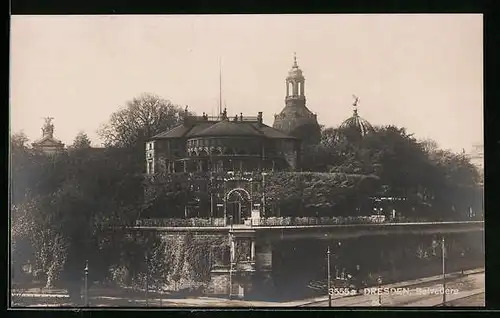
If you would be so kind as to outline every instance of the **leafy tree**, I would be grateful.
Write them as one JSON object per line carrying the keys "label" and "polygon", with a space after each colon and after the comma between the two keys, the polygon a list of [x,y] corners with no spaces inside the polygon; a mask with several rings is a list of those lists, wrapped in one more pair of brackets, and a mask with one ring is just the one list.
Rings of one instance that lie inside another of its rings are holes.
{"label": "leafy tree", "polygon": [[[107,273],[106,267],[116,255],[114,251],[119,245],[102,245],[107,240],[112,240],[115,244],[123,234],[119,229],[135,221],[142,199],[142,176],[135,174],[121,148],[88,152],[76,152],[52,158],[51,157],[26,154],[27,158],[25,166],[17,166],[22,160],[13,161],[14,185],[16,196],[15,208],[12,209],[11,218],[13,226],[13,242],[18,246],[29,243],[33,251],[20,256],[31,258],[36,268],[47,280],[48,285],[55,284],[60,277],[67,281],[79,282],[86,258],[96,272]],[[23,175],[23,169],[32,175],[29,179]],[[29,187],[22,189],[21,184],[17,185],[18,180]],[[25,233],[24,236],[16,233]],[[62,270],[64,275],[60,276]]]}
{"label": "leafy tree", "polygon": [[482,189],[480,186],[480,175],[477,169],[464,154],[455,154],[450,151],[436,150],[431,155],[431,166],[434,171],[432,187],[429,187],[429,195],[431,202],[435,209],[440,211],[443,216],[466,216],[471,207],[476,211],[482,211]]}
{"label": "leafy tree", "polygon": [[71,147],[71,148],[76,149],[86,149],[91,147],[91,142],[87,135],[87,134],[82,131],[80,132],[79,132],[75,138]]}
{"label": "leafy tree", "polygon": [[359,201],[366,199],[376,191],[378,187],[378,177],[371,175],[352,175],[340,173],[309,173],[311,172],[297,173],[284,172],[270,174],[266,181],[265,190],[267,204],[277,203],[281,210],[286,212],[289,216],[339,215],[352,214],[354,208],[349,201],[355,198]]}
{"label": "leafy tree", "polygon": [[303,163],[306,171],[331,172],[351,174],[376,175],[380,178],[380,182],[385,190],[379,195],[403,197],[407,197],[406,213],[424,216],[465,215],[463,211],[473,204],[478,209],[482,202],[477,194],[480,181],[480,176],[465,156],[438,149],[437,143],[429,139],[418,141],[403,128],[392,126],[375,127],[376,128],[361,139],[352,139],[337,129],[331,128],[322,129],[322,138],[319,145],[311,146],[304,152]]}

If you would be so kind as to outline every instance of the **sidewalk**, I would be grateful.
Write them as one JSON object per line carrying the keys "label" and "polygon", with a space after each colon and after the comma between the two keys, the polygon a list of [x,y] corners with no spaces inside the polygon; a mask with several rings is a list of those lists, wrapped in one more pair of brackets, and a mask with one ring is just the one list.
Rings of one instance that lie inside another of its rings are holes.
{"label": "sidewalk", "polygon": [[[400,282],[389,284],[383,284],[379,287],[386,288],[391,288],[406,287],[414,285],[433,282],[442,280],[442,275],[436,275],[434,276],[428,277],[412,280]],[[286,306],[299,306],[306,305],[312,303],[319,302],[328,301],[328,296],[322,296],[320,297],[313,298],[306,300],[302,300],[298,301],[288,302]],[[463,271],[465,275],[469,275],[483,272],[486,270],[483,268],[476,269]],[[446,277],[456,277],[462,273],[460,272],[455,272],[451,273],[447,273]],[[347,296],[333,296],[331,300],[343,298]],[[372,287],[371,285],[367,287]]]}
{"label": "sidewalk", "polygon": [[[484,288],[479,288],[481,289],[476,289],[469,291],[462,292],[458,294],[454,294],[448,295],[446,297],[446,303],[452,302],[452,301],[463,298],[475,295],[480,293],[484,293]],[[429,299],[414,301],[416,302],[411,302],[406,305],[410,306],[416,306],[414,307],[423,306],[437,306],[442,305],[442,296],[438,296],[433,299],[429,300]]]}

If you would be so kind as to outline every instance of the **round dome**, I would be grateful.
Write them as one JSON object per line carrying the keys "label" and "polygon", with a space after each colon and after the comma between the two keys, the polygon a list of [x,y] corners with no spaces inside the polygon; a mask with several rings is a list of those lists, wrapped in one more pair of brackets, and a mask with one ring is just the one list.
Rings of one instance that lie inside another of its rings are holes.
{"label": "round dome", "polygon": [[357,110],[355,110],[353,116],[347,119],[341,124],[339,128],[341,131],[348,132],[354,132],[362,137],[366,136],[369,133],[374,131],[374,129],[372,125],[366,120],[362,118],[358,115]]}

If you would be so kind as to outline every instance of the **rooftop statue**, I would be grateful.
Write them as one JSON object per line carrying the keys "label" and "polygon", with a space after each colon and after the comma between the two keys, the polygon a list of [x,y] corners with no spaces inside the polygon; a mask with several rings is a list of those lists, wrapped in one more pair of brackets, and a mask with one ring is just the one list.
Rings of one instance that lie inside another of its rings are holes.
{"label": "rooftop statue", "polygon": [[52,119],[55,119],[52,117],[45,117],[45,123],[42,129],[43,136],[49,136],[52,138],[53,136],[54,126],[52,123]]}
{"label": "rooftop statue", "polygon": [[357,106],[359,101],[359,97],[357,97],[357,96],[353,94],[352,97],[353,95],[354,101],[353,106],[355,107]]}

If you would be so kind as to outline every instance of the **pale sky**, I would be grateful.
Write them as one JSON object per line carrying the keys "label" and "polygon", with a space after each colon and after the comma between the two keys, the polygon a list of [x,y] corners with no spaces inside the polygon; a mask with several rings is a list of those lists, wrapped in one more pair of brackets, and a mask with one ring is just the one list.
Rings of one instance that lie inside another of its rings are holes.
{"label": "pale sky", "polygon": [[241,113],[254,116],[262,110],[265,123],[272,126],[274,113],[279,113],[284,106],[285,78],[292,65],[294,51],[306,79],[305,91],[308,109],[318,114],[318,121],[325,126],[337,126],[352,114],[352,93],[360,97],[359,114],[374,125],[392,124],[405,127],[418,138],[433,138],[441,147],[461,151],[483,141],[483,41],[482,15],[281,15],[125,16],[11,16],[11,131],[23,130],[32,141],[41,137],[42,117],[54,117],[55,137],[70,145],[78,131],[84,130],[95,144],[100,144],[96,131],[120,105],[144,92],[151,92],[198,113],[216,113],[219,99],[219,56],[222,60],[222,92],[230,116]]}

